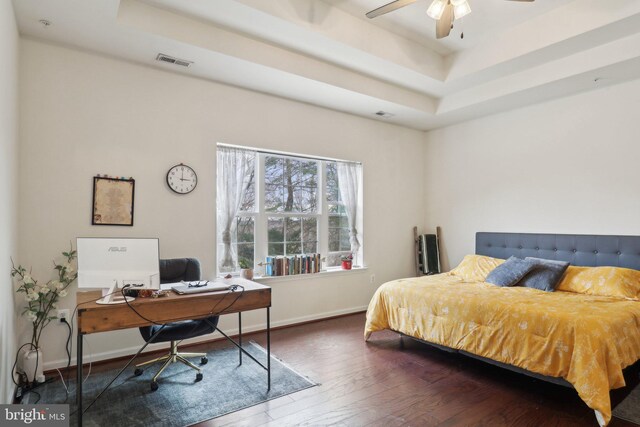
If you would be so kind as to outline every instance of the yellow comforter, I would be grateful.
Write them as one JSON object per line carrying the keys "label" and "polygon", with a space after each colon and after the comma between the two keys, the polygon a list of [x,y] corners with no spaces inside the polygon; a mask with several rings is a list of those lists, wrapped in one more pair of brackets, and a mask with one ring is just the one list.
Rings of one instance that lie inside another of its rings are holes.
{"label": "yellow comforter", "polygon": [[390,281],[378,289],[368,307],[365,334],[365,340],[375,331],[390,329],[430,342],[458,349],[545,375],[564,378],[574,386],[581,398],[590,408],[600,411],[607,424],[611,417],[609,390],[625,386],[622,369],[640,359],[640,302],[610,297],[596,296],[557,291],[547,292],[521,287],[499,287],[481,282],[465,282],[460,277],[448,274]]}

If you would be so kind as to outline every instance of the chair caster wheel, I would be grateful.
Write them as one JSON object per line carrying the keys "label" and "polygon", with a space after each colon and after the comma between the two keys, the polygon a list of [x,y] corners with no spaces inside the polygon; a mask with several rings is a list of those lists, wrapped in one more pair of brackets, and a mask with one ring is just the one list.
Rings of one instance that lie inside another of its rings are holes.
{"label": "chair caster wheel", "polygon": [[156,391],[157,390],[159,386],[157,382],[156,381],[152,381],[150,384],[150,387],[152,391]]}
{"label": "chair caster wheel", "polygon": [[140,376],[143,372],[143,370],[139,368],[136,368],[134,372],[135,377],[136,376]]}
{"label": "chair caster wheel", "polygon": [[200,363],[202,365],[204,365],[208,363],[208,359],[205,355],[205,357],[202,357]]}
{"label": "chair caster wheel", "polygon": [[198,382],[202,380],[203,378],[203,374],[201,373],[197,373],[196,378],[196,382]]}

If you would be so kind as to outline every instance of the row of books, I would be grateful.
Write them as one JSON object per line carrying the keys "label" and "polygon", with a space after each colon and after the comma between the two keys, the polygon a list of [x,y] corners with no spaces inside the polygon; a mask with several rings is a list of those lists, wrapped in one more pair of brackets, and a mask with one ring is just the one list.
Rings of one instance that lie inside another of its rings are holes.
{"label": "row of books", "polygon": [[318,273],[321,269],[321,258],[320,254],[317,253],[313,254],[306,254],[291,256],[266,257],[265,276],[281,276]]}

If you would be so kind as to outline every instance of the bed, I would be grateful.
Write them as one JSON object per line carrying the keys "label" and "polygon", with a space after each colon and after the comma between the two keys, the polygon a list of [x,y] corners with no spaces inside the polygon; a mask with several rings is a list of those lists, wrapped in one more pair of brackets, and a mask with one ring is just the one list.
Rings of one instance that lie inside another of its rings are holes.
{"label": "bed", "polygon": [[[627,293],[631,288],[640,290],[640,262],[640,237],[505,233],[477,233],[474,269],[483,271],[454,271],[439,275],[397,280],[383,284],[375,293],[368,308],[365,329],[365,340],[375,331],[387,329],[451,351],[457,351],[495,364],[549,381],[575,388],[582,400],[594,410],[599,424],[605,426],[611,418],[610,390],[625,386],[623,369],[640,359],[640,301]],[[521,287],[498,287],[484,282],[482,278],[493,267],[492,263],[511,256],[544,258],[571,262],[573,277],[567,272],[563,281],[581,287],[585,272],[617,271],[626,272],[624,292],[602,295],[592,291],[592,284],[585,282],[585,293],[579,293],[572,288],[547,292]],[[577,266],[601,268],[588,269]],[[623,267],[612,269],[605,266]]]}

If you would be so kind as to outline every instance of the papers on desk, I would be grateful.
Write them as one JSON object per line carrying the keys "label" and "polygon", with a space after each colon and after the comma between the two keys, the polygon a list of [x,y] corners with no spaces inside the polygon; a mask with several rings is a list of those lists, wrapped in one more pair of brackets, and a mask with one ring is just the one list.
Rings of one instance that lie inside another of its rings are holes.
{"label": "papers on desk", "polygon": [[227,290],[231,287],[229,285],[221,282],[198,281],[184,282],[167,284],[163,286],[170,287],[174,291],[179,294],[190,294],[208,292],[213,292]]}

